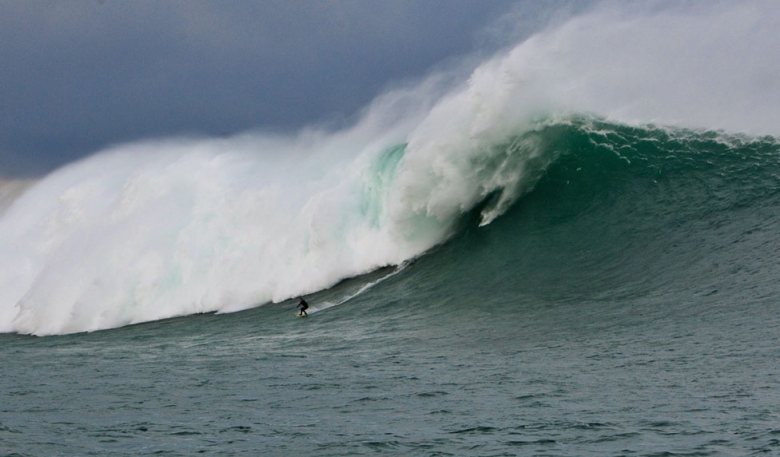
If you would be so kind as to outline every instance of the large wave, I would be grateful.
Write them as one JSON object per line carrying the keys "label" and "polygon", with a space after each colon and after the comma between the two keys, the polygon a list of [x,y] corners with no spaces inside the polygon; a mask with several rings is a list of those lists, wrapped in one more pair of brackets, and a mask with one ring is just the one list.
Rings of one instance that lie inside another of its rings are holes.
{"label": "large wave", "polygon": [[465,82],[445,86],[451,78],[435,75],[416,85],[380,96],[353,127],[335,133],[311,128],[291,137],[254,133],[223,139],[169,139],[116,146],[54,172],[18,197],[0,216],[0,331],[42,335],[95,330],[192,313],[237,310],[320,290],[348,277],[405,261],[448,239],[462,215],[483,204],[481,224],[490,223],[530,189],[560,152],[535,133],[587,112],[622,123],[651,123],[774,135],[780,131],[780,27],[780,6],[769,2],[703,4],[681,8],[645,10],[635,6],[601,7],[542,32],[476,66]]}

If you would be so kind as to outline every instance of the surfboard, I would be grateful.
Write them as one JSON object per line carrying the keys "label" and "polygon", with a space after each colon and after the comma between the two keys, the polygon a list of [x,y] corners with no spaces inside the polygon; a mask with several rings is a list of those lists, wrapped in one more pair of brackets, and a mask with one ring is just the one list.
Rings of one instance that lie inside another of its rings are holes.
{"label": "surfboard", "polygon": [[297,317],[309,317],[306,315],[296,314]]}

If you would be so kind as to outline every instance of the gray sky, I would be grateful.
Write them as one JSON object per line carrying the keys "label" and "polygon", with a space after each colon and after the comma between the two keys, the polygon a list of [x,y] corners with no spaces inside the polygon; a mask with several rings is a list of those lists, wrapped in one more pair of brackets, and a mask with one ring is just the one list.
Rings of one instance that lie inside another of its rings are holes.
{"label": "gray sky", "polygon": [[344,124],[386,87],[408,78],[419,78],[435,66],[470,53],[489,51],[506,43],[507,16],[533,30],[559,2],[521,2],[509,0],[242,1],[60,0],[0,1],[0,177],[38,175],[112,143],[177,134],[225,135],[250,129],[291,130],[312,123]]}

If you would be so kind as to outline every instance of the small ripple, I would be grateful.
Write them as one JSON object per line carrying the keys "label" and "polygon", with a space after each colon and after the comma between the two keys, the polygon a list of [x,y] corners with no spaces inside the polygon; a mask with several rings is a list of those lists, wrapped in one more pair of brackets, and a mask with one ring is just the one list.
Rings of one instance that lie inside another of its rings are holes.
{"label": "small ripple", "polygon": [[31,395],[39,393],[38,392],[34,390],[17,390],[15,391],[11,391],[6,394],[9,396],[24,396]]}
{"label": "small ripple", "polygon": [[542,396],[544,396],[544,394],[524,394],[526,395],[521,395],[513,398],[516,400],[521,401],[523,401],[529,400]]}
{"label": "small ripple", "polygon": [[362,397],[352,401],[352,403],[366,403],[371,402],[386,401],[390,399],[386,397],[385,397]]}
{"label": "small ripple", "polygon": [[592,439],[585,439],[577,440],[577,443],[586,444],[595,444],[613,442],[623,440],[631,439],[641,435],[640,433],[636,432],[626,432],[624,433],[619,433],[599,436]]}
{"label": "small ripple", "polygon": [[552,439],[539,439],[537,440],[517,440],[507,441],[506,444],[512,446],[517,446],[538,445],[542,445],[557,444],[557,441]]}
{"label": "small ripple", "polygon": [[659,452],[645,455],[648,457],[701,457],[708,456],[716,454],[714,451],[710,452],[684,452],[680,453],[669,451],[662,451],[664,452]]}
{"label": "small ripple", "polygon": [[431,392],[425,392],[416,394],[417,397],[427,398],[432,397],[436,397],[448,395],[450,394],[448,392],[440,391],[433,391]]}
{"label": "small ripple", "polygon": [[452,411],[447,409],[441,409],[443,410],[438,410],[432,411],[428,413],[429,415],[442,414],[452,414]]}
{"label": "small ripple", "polygon": [[510,431],[509,434],[518,434],[525,433],[529,430],[544,430],[548,429],[555,430],[568,429],[583,430],[587,430],[591,431],[608,428],[614,428],[617,426],[613,423],[589,422],[579,422],[557,421],[550,422],[543,422],[519,425],[512,429],[516,431]]}
{"label": "small ripple", "polygon": [[21,433],[20,431],[13,429],[6,425],[1,422],[0,423],[0,432],[15,433]]}
{"label": "small ripple", "polygon": [[362,443],[365,446],[374,449],[378,450],[391,449],[398,447],[400,443],[394,440],[392,441],[370,441]]}
{"label": "small ripple", "polygon": [[453,431],[449,433],[454,434],[467,434],[488,433],[492,433],[498,430],[494,427],[484,426],[479,426]]}
{"label": "small ripple", "polygon": [[661,421],[643,421],[639,424],[642,426],[653,427],[657,427],[659,428],[668,427],[679,425],[673,422],[664,420],[659,420]]}
{"label": "small ripple", "polygon": [[202,433],[200,432],[195,431],[191,430],[181,430],[183,431],[179,431],[170,433],[170,435],[175,436],[185,436],[202,435]]}
{"label": "small ripple", "polygon": [[584,423],[575,423],[572,425],[570,425],[570,428],[579,429],[592,429],[605,428],[614,427],[614,425],[609,423],[591,422]]}
{"label": "small ripple", "polygon": [[237,432],[242,433],[250,433],[253,429],[249,426],[232,426],[227,428],[226,428],[219,431],[219,433]]}

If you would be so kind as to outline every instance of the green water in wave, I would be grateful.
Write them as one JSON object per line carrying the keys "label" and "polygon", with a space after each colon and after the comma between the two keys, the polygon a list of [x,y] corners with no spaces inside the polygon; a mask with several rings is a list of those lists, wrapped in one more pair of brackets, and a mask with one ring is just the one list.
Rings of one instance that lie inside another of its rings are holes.
{"label": "green water in wave", "polygon": [[505,302],[515,296],[531,294],[540,299],[621,299],[650,295],[681,294],[673,300],[689,299],[718,290],[725,293],[741,294],[747,271],[764,270],[750,281],[757,287],[773,287],[771,278],[778,272],[772,257],[778,253],[774,245],[780,195],[780,147],[774,139],[747,139],[706,132],[677,131],[654,128],[636,128],[592,121],[552,127],[541,132],[546,147],[560,151],[559,159],[548,168],[532,192],[523,197],[510,212],[486,228],[476,229],[470,220],[455,241],[423,261],[436,271],[450,271],[469,280],[452,284],[475,296],[488,295],[479,302]]}

